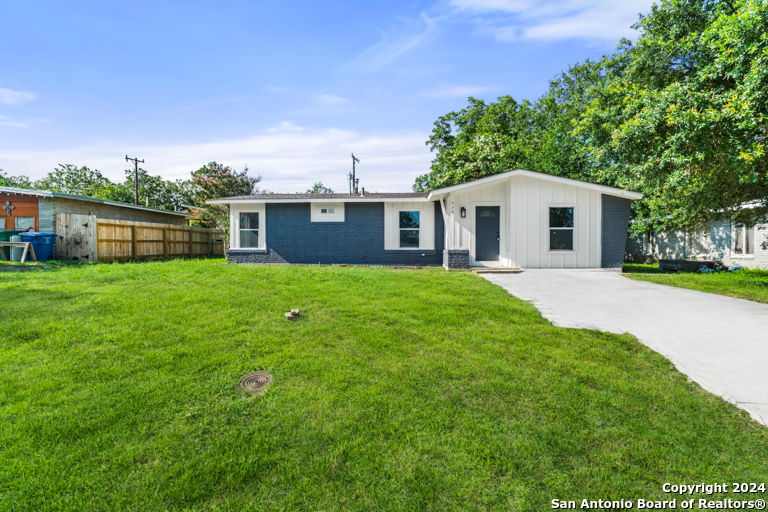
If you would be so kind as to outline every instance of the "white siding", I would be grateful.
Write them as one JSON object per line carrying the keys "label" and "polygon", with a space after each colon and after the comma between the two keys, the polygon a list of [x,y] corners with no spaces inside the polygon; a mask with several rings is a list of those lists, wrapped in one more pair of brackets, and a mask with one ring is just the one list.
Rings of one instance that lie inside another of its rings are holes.
{"label": "white siding", "polygon": [[230,204],[230,247],[234,249],[240,249],[240,240],[239,223],[240,213],[244,213],[259,212],[259,229],[258,238],[259,248],[245,248],[244,250],[252,249],[255,250],[266,250],[266,224],[265,203],[253,204],[248,204],[243,203],[239,204]]}
{"label": "white siding", "polygon": [[[434,227],[435,223],[434,214],[434,204],[431,202],[389,202],[384,204],[384,230],[385,250],[411,250],[415,251],[424,250],[434,250]],[[419,211],[420,225],[420,248],[406,249],[401,249],[399,245],[399,211]]]}
{"label": "white siding", "polygon": [[[477,206],[500,206],[500,260],[497,264],[503,266],[530,268],[599,268],[601,240],[600,233],[601,211],[601,191],[520,175],[486,185],[453,192],[447,200],[448,225],[453,235],[452,248],[470,250],[470,265],[494,264],[477,262],[474,257],[476,249],[475,236],[475,211]],[[564,207],[574,207],[574,252],[549,251],[549,207]],[[459,214],[462,207],[467,208],[467,216],[463,220]],[[454,205],[454,214],[450,213],[451,200]]]}
{"label": "white siding", "polygon": [[[324,203],[313,202],[311,205],[311,222],[345,222],[344,202],[332,203],[322,202]],[[333,209],[335,213],[322,213],[321,209]]]}

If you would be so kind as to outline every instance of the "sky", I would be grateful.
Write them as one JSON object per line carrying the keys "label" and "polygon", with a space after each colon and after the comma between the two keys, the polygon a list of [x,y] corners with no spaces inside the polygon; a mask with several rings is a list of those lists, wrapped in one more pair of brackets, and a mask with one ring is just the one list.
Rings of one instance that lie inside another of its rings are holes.
{"label": "sky", "polygon": [[438,116],[466,107],[468,96],[491,101],[503,94],[534,101],[547,90],[549,80],[573,64],[612,53],[621,38],[637,39],[631,25],[653,5],[648,0],[493,0],[277,2],[271,1],[77,1],[0,0],[0,167],[6,174],[42,178],[59,163],[95,168],[114,181],[124,180],[125,155],[146,160],[140,167],[167,179],[187,179],[192,171],[213,160],[262,178],[260,187],[277,192],[303,192],[318,180],[338,192],[346,191],[352,152],[362,161],[356,167],[361,186],[372,192],[409,192],[417,176],[428,172],[433,157],[425,143]]}

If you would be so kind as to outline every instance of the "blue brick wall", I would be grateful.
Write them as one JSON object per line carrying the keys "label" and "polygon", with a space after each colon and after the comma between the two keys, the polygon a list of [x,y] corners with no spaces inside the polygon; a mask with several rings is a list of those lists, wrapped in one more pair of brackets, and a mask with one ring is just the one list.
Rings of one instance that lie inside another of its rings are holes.
{"label": "blue brick wall", "polygon": [[631,200],[602,194],[601,199],[602,205],[601,228],[601,268],[622,269],[624,260],[628,233]]}
{"label": "blue brick wall", "polygon": [[242,263],[360,264],[369,265],[443,265],[444,225],[439,203],[434,202],[435,216],[435,250],[384,250],[384,203],[345,203],[345,222],[321,223],[311,221],[310,203],[266,203],[266,251],[258,251],[230,249],[227,254],[228,261]]}

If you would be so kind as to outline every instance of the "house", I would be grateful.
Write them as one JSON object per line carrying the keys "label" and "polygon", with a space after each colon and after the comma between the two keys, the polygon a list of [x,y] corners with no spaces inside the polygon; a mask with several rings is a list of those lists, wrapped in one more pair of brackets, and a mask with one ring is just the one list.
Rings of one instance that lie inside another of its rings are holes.
{"label": "house", "polygon": [[762,223],[747,227],[736,223],[728,218],[707,221],[699,230],[677,230],[643,233],[629,237],[627,244],[626,262],[652,263],[662,259],[693,259],[725,262],[727,266],[740,266],[756,268],[768,268],[768,223]]}
{"label": "house", "polygon": [[298,263],[412,265],[442,265],[448,268],[465,268],[475,266],[541,268],[621,268],[625,254],[631,200],[642,198],[640,193],[524,170],[515,170],[426,193],[296,194],[268,194],[214,199],[209,204],[230,204],[231,246],[227,254],[227,261],[241,263]]}
{"label": "house", "polygon": [[67,218],[74,216],[85,216],[102,219],[176,225],[184,226],[187,219],[195,216],[187,212],[174,212],[103,199],[65,193],[6,187],[0,187],[0,229],[24,229],[31,228],[35,231],[54,233],[60,235],[54,257],[58,259],[88,259],[93,261],[96,250],[95,225],[86,230],[76,222],[68,222]]}

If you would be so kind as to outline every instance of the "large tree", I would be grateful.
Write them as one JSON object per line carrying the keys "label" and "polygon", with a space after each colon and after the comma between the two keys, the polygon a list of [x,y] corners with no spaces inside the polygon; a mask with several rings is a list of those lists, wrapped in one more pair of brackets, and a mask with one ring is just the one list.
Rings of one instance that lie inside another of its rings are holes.
{"label": "large tree", "polygon": [[208,222],[224,232],[227,244],[229,239],[229,205],[210,205],[205,202],[210,199],[257,194],[259,192],[257,185],[262,180],[261,176],[253,177],[249,175],[247,165],[241,173],[228,166],[225,166],[214,161],[192,172],[192,182],[199,188],[195,201],[199,208],[196,212],[201,220]]}
{"label": "large tree", "polygon": [[[196,199],[202,192],[193,180],[179,180],[173,181],[165,180],[158,176],[153,176],[143,169],[139,167],[139,204],[159,209],[178,210],[182,209],[182,205],[189,205],[194,204]],[[124,197],[126,193],[130,194],[130,198],[127,202],[133,202],[135,191],[134,185],[135,171],[128,168],[125,172],[126,180],[120,187],[115,187],[114,192]]]}
{"label": "large tree", "polygon": [[414,191],[425,191],[477,179],[516,167],[529,167],[537,144],[531,137],[535,112],[528,101],[520,103],[509,96],[499,97],[496,103],[490,103],[470,97],[466,108],[440,117],[434,124],[433,130],[427,144],[436,155],[429,174],[419,176],[414,186]]}
{"label": "large tree", "polygon": [[38,180],[34,183],[34,187],[41,190],[46,190],[78,195],[92,196],[99,190],[111,183],[109,179],[105,177],[96,169],[93,170],[86,166],[79,167],[72,164],[60,164],[44,178]]}
{"label": "large tree", "polygon": [[581,154],[582,140],[571,132],[590,98],[594,86],[602,82],[599,63],[588,62],[574,66],[551,81],[548,92],[534,103],[527,101],[519,102],[509,96],[499,97],[496,102],[489,103],[470,97],[466,108],[440,117],[435,123],[427,144],[436,155],[429,174],[418,177],[414,186],[414,191],[426,191],[469,181],[518,168],[580,179],[588,178],[591,173],[588,160]]}
{"label": "large tree", "polygon": [[768,215],[768,156],[765,149],[768,126],[768,5],[765,0],[664,0],[634,26],[640,33],[636,44],[624,40],[614,54],[597,61],[574,66],[551,81],[549,91],[534,103],[518,102],[506,96],[491,104],[470,97],[468,108],[439,118],[427,143],[436,154],[430,173],[417,178],[414,189],[420,191],[469,181],[517,167],[641,191],[645,199],[633,203],[634,218],[645,220],[634,229],[662,229],[697,226],[712,216],[733,216],[737,222],[754,223]]}
{"label": "large tree", "polygon": [[[639,21],[640,36],[636,44],[625,41],[615,55],[605,61],[605,86],[596,89],[575,133],[584,139],[583,153],[592,161],[595,181],[641,191],[647,196],[637,207],[636,216],[645,219],[645,228],[695,227],[712,216],[733,215],[737,221],[753,223],[766,215],[768,195],[767,159],[765,149],[768,125],[768,4],[763,0],[710,1],[694,0],[665,0]],[[741,208],[744,203],[754,203],[748,208]]]}

